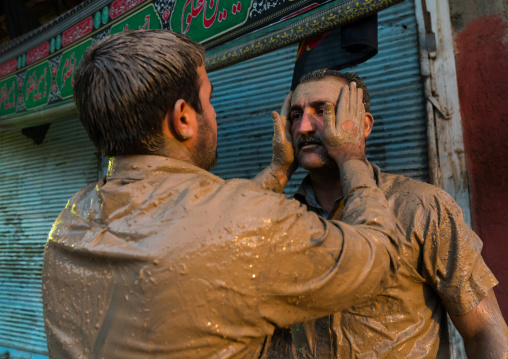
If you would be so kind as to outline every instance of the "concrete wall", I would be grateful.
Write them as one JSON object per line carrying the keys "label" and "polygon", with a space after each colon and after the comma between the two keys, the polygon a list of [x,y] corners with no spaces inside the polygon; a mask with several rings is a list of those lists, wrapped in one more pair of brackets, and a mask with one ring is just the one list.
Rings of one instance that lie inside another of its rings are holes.
{"label": "concrete wall", "polygon": [[454,34],[459,96],[462,115],[464,142],[470,189],[472,226],[484,243],[483,257],[501,284],[494,289],[504,317],[508,322],[508,91],[508,2],[504,0],[450,0],[450,10]]}

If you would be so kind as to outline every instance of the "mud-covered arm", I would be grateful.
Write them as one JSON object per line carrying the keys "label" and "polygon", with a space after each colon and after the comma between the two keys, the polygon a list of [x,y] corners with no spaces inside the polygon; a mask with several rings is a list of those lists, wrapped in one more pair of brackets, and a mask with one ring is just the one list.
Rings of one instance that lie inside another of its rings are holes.
{"label": "mud-covered arm", "polygon": [[273,191],[279,193],[283,193],[285,186],[298,166],[295,160],[293,148],[291,142],[291,137],[289,125],[287,118],[289,110],[292,92],[285,97],[280,116],[277,112],[271,112],[274,128],[274,134],[272,142],[272,149],[273,153],[272,160],[269,166],[262,171],[252,179],[261,189]]}
{"label": "mud-covered arm", "polygon": [[465,347],[468,358],[489,359],[508,358],[508,328],[504,320],[493,290],[490,290],[486,297],[474,308],[465,314],[459,315],[450,314],[450,317],[464,340]]}
{"label": "mud-covered arm", "polygon": [[[377,187],[368,167],[363,161],[351,160],[341,165],[341,173],[345,197],[345,207],[343,212],[349,223],[337,221],[328,221],[307,210],[296,201],[281,199],[279,204],[269,204],[274,209],[266,214],[269,225],[264,236],[266,242],[250,250],[251,256],[256,258],[253,268],[259,269],[259,274],[254,273],[258,296],[256,307],[261,317],[267,321],[281,327],[321,317],[341,310],[369,299],[376,295],[392,280],[398,265],[398,246],[395,241],[396,226],[394,217],[383,194]],[[245,241],[252,244],[251,240]]]}

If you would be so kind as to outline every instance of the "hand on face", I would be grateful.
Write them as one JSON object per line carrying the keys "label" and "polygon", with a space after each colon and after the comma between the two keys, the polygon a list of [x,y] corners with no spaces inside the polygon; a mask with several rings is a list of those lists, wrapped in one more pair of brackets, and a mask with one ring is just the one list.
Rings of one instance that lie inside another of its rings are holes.
{"label": "hand on face", "polygon": [[291,135],[290,123],[287,119],[291,102],[292,92],[290,92],[286,97],[283,104],[280,116],[276,111],[272,112],[272,116],[274,127],[274,135],[272,143],[272,152],[273,150],[272,164],[278,168],[286,169],[294,165],[295,161]]}
{"label": "hand on face", "polygon": [[325,103],[323,118],[324,125],[323,142],[330,157],[340,164],[352,159],[356,159],[365,161],[365,143],[363,135],[364,131],[365,109],[363,102],[363,90],[357,88],[356,83],[354,81],[349,85],[344,86],[341,91],[336,112],[334,110],[334,106],[330,103]]}

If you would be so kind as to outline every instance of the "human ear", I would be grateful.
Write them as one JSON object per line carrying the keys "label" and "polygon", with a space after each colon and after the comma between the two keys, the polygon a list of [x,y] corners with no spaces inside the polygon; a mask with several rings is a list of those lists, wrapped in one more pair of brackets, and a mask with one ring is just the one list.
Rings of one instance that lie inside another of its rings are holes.
{"label": "human ear", "polygon": [[364,126],[364,134],[363,132],[364,138],[367,138],[370,134],[371,133],[374,122],[374,118],[373,117],[370,113],[366,113],[365,117]]}
{"label": "human ear", "polygon": [[169,119],[172,132],[175,138],[182,142],[190,139],[194,136],[195,132],[196,122],[196,114],[192,107],[183,99],[176,100],[176,102]]}

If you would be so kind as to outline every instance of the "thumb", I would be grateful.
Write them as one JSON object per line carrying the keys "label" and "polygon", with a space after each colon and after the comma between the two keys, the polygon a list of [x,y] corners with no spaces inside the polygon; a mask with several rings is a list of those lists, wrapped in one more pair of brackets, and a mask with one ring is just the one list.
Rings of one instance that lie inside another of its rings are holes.
{"label": "thumb", "polygon": [[281,116],[285,121],[288,117],[289,111],[291,105],[291,101],[293,92],[291,91],[290,91],[285,98],[283,104],[281,111]]}
{"label": "thumb", "polygon": [[274,138],[278,140],[280,140],[284,137],[285,133],[285,125],[283,120],[279,114],[275,111],[274,110],[271,114],[273,122],[274,130]]}

